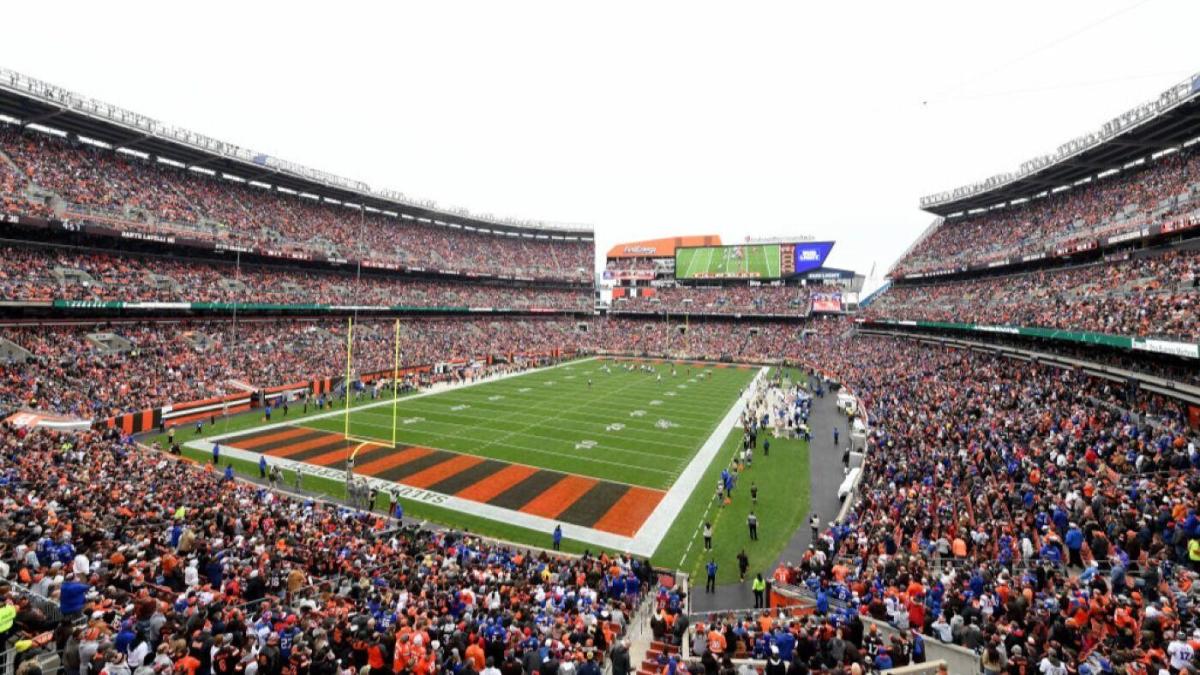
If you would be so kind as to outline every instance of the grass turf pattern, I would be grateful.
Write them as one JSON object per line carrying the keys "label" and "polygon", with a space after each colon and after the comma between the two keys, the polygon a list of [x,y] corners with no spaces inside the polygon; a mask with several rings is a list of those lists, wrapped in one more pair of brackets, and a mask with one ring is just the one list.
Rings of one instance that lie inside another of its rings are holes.
{"label": "grass turf pattern", "polygon": [[[593,360],[416,399],[398,402],[397,444],[433,448],[610,481],[667,490],[754,375],[753,369],[674,365],[653,363],[651,374],[638,369],[628,373],[619,361]],[[392,418],[390,406],[351,410],[350,431],[355,438],[376,439],[391,444]],[[305,422],[311,428],[341,433],[345,420],[340,416]],[[611,373],[600,370],[606,363]]]}

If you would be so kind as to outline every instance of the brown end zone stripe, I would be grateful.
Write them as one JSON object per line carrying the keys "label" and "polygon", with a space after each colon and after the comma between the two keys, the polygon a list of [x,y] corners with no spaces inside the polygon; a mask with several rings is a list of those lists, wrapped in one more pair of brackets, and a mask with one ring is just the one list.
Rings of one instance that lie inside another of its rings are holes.
{"label": "brown end zone stripe", "polygon": [[590,527],[596,529],[626,536],[634,536],[645,521],[651,514],[664,496],[664,492],[641,487],[632,487],[597,521]]}
{"label": "brown end zone stripe", "polygon": [[564,478],[565,474],[556,471],[536,470],[533,474],[487,502],[492,505],[517,511]]}
{"label": "brown end zone stripe", "polygon": [[403,481],[405,485],[421,488],[426,488],[483,462],[482,458],[469,455],[458,455],[446,461],[407,477]]}
{"label": "brown end zone stripe", "polygon": [[429,490],[449,495],[454,495],[483,481],[492,483],[506,467],[512,466],[497,460],[484,459],[482,462],[432,485],[428,486]]}
{"label": "brown end zone stripe", "polygon": [[600,481],[566,509],[557,515],[557,519],[567,523],[590,527],[604,516],[620,499],[631,487],[627,485],[605,481]]}
{"label": "brown end zone stripe", "polygon": [[448,460],[456,455],[453,453],[437,450],[431,450],[428,454],[374,475],[378,478],[394,482],[403,482],[406,477],[410,476]]}
{"label": "brown end zone stripe", "polygon": [[338,444],[347,442],[344,437],[323,431],[312,437],[303,437],[297,442],[261,450],[271,456],[301,460],[301,455],[310,450],[316,450],[313,455],[320,454],[333,448]]}
{"label": "brown end zone stripe", "polygon": [[289,459],[302,462],[315,463],[311,460],[318,457],[347,448],[351,451],[361,442],[348,440],[340,435],[332,435],[323,443],[317,443],[309,446],[303,450],[294,453],[288,456]]}
{"label": "brown end zone stripe", "polygon": [[271,442],[290,439],[311,432],[312,430],[300,427],[291,427],[282,431],[273,430],[267,433],[257,432],[238,436],[220,441],[230,446],[249,450]]}
{"label": "brown end zone stripe", "polygon": [[[262,443],[249,450],[263,454],[272,454],[273,451],[285,449],[297,444],[307,442],[316,439],[321,439],[331,436],[327,432],[305,428],[304,433],[280,440],[274,440],[268,441],[264,438]],[[236,447],[242,447],[240,443]]]}
{"label": "brown end zone stripe", "polygon": [[429,448],[417,447],[409,447],[386,455],[355,468],[355,472],[366,475],[375,476],[384,471],[425,456],[433,452]]}
{"label": "brown end zone stripe", "polygon": [[486,503],[521,482],[525,480],[538,471],[532,467],[521,465],[509,465],[490,477],[486,477],[473,484],[465,487],[453,494],[461,498]]}
{"label": "brown end zone stripe", "polygon": [[[304,461],[308,463],[323,466],[332,466],[343,467],[345,460],[363,443],[355,441],[349,443],[345,446],[329,452],[311,457]],[[370,443],[362,446],[356,457],[356,463],[366,460],[372,461],[379,456],[379,452],[385,450],[392,450],[391,446]]]}
{"label": "brown end zone stripe", "polygon": [[599,482],[595,479],[574,475],[568,475],[519,509],[521,512],[553,519],[568,508]]}

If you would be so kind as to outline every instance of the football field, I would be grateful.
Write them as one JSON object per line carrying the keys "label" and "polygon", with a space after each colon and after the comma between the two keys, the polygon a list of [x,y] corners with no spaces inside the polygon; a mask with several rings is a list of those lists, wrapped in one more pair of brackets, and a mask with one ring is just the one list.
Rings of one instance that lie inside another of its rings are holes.
{"label": "football field", "polygon": [[723,364],[655,363],[623,360],[587,359],[501,379],[400,398],[394,405],[391,399],[352,401],[346,438],[346,416],[340,408],[290,421],[275,419],[229,429],[218,424],[209,436],[187,442],[190,449],[206,454],[218,442],[222,456],[255,466],[262,457],[286,470],[329,481],[343,480],[347,461],[354,456],[354,473],[385,492],[396,491],[403,499],[478,517],[476,531],[491,532],[487,520],[545,533],[559,523],[569,538],[615,549],[652,553],[706,470],[716,454],[736,420],[735,404],[759,369]]}
{"label": "football field", "polygon": [[679,278],[688,279],[715,278],[753,278],[770,279],[779,278],[781,273],[780,245],[776,244],[691,248],[678,249],[677,254],[676,271]]}

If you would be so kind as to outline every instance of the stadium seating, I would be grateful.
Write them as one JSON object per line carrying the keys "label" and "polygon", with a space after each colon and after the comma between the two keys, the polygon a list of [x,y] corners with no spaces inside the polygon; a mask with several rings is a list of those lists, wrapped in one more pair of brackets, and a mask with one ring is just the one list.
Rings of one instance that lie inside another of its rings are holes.
{"label": "stadium seating", "polygon": [[[346,366],[345,319],[307,320],[261,320],[142,323],[104,325],[18,326],[0,328],[0,336],[34,355],[0,365],[0,410],[7,411],[23,407],[97,419],[165,404],[219,396],[247,385],[258,389],[344,373]],[[405,321],[401,329],[404,364],[426,364],[513,354],[540,353],[576,345],[575,324],[568,320],[542,319],[433,319]],[[394,334],[392,320],[362,320],[354,331],[353,366],[359,372],[386,370],[394,364]],[[121,339],[116,349],[88,337],[100,332],[109,332]]]}
{"label": "stadium seating", "polygon": [[452,283],[409,278],[386,277],[369,273],[359,278],[353,270],[341,273],[242,265],[197,262],[171,258],[120,256],[111,252],[84,252],[79,249],[0,246],[0,255],[9,265],[0,274],[0,293],[5,300],[22,301],[70,300],[232,302],[430,307],[529,308],[591,311],[592,298],[590,289],[491,286],[480,283]]}
{"label": "stadium seating", "polygon": [[0,512],[6,526],[4,572],[30,590],[16,593],[6,582],[1,592],[19,608],[10,636],[19,647],[4,657],[35,662],[38,651],[63,653],[65,673],[232,673],[336,675],[371,666],[371,671],[435,675],[471,663],[469,672],[485,672],[484,667],[561,661],[582,668],[586,661],[602,665],[619,641],[638,598],[657,589],[649,564],[623,556],[562,557],[522,550],[452,531],[400,526],[384,517],[284,495],[228,479],[217,472],[98,433],[62,437],[52,432],[5,428],[0,436],[6,498]]}
{"label": "stadium seating", "polygon": [[616,298],[613,303],[613,311],[657,312],[707,314],[767,314],[801,316],[808,315],[810,307],[810,294],[814,287],[733,285],[720,287],[684,286],[655,288],[652,295]]}
{"label": "stadium seating", "polygon": [[[0,193],[5,214],[48,216],[52,211],[71,221],[109,223],[132,231],[183,236],[234,245],[268,247],[285,251],[307,252],[347,259],[368,259],[383,264],[494,275],[586,281],[593,277],[593,242],[567,241],[546,236],[538,238],[512,237],[468,232],[416,221],[400,220],[263,189],[31,131],[25,132],[0,124]],[[31,195],[28,191],[33,188],[52,197]]]}
{"label": "stadium seating", "polygon": [[1138,336],[1182,338],[1195,343],[1200,340],[1200,250],[1174,251],[1071,268],[953,282],[894,285],[870,306],[867,318],[901,320],[919,320],[1053,328]]}
{"label": "stadium seating", "polygon": [[1031,666],[1053,649],[1073,665],[1097,656],[1118,662],[1161,660],[1166,631],[1188,625],[1191,608],[1183,599],[1197,578],[1195,564],[1188,560],[1187,542],[1200,538],[1194,498],[1200,458],[1180,404],[1148,393],[1128,401],[1125,389],[1105,380],[971,351],[925,345],[909,339],[863,337],[851,339],[819,338],[810,344],[809,363],[855,390],[869,411],[873,427],[858,498],[846,519],[821,533],[828,556],[823,564],[811,551],[791,569],[781,570],[776,579],[810,588],[852,614],[860,612],[983,652],[1002,644],[1010,656],[1016,646]]}
{"label": "stadium seating", "polygon": [[1137,167],[1061,192],[1012,207],[947,220],[914,247],[892,270],[892,275],[904,275],[987,263],[1017,256],[1051,252],[1171,219],[1196,217],[1200,212],[1200,157],[1193,149],[1160,158],[1143,167]]}

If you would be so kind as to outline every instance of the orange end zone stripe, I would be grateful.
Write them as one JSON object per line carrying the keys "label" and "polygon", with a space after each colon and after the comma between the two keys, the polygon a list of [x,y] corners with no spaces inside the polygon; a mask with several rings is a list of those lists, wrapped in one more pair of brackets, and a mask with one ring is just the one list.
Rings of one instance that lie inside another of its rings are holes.
{"label": "orange end zone stripe", "polygon": [[631,487],[605,514],[600,520],[593,524],[591,528],[625,536],[634,536],[654,510],[665,494],[664,492],[641,487]]}
{"label": "orange end zone stripe", "polygon": [[319,436],[308,440],[267,451],[265,454],[276,457],[286,457],[303,452],[303,451],[321,446],[330,444],[331,440],[342,438],[340,435],[332,433],[326,433]]}
{"label": "orange end zone stripe", "polygon": [[[338,465],[350,456],[360,444],[351,441],[347,441],[347,445],[332,451],[304,460],[306,463],[324,466]],[[362,449],[369,452],[371,448],[375,447],[374,444],[368,444]]]}
{"label": "orange end zone stripe", "polygon": [[460,455],[419,472],[401,480],[403,484],[415,487],[426,488],[483,462],[484,458],[468,455]]}
{"label": "orange end zone stripe", "polygon": [[554,518],[564,511],[600,481],[575,475],[568,475],[519,509],[521,512],[548,518]]}
{"label": "orange end zone stripe", "polygon": [[284,440],[308,433],[313,430],[301,427],[294,427],[289,429],[271,434],[266,435],[233,442],[229,446],[247,450],[274,442]]}
{"label": "orange end zone stripe", "polygon": [[420,447],[408,447],[402,451],[391,454],[355,468],[355,473],[370,475],[375,475],[392,468],[420,458],[432,453],[432,449]]}
{"label": "orange end zone stripe", "polygon": [[538,470],[532,467],[521,465],[509,465],[491,477],[478,482],[458,492],[455,496],[465,499],[485,503],[489,501],[527,478]]}

